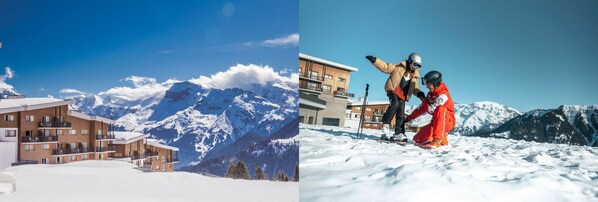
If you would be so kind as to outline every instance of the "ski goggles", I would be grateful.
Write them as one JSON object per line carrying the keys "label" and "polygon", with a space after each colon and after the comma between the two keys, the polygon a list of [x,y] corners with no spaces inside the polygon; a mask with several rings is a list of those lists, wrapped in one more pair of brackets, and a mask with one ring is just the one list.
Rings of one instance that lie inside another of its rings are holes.
{"label": "ski goggles", "polygon": [[417,69],[421,68],[421,65],[420,64],[412,63],[410,64],[415,67]]}

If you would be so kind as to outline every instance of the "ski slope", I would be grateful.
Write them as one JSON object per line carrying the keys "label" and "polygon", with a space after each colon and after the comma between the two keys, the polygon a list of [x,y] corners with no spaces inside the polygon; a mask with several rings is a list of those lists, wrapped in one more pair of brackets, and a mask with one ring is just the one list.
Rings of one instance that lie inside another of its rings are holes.
{"label": "ski slope", "polygon": [[188,172],[146,173],[133,169],[134,165],[126,162],[89,160],[58,165],[26,165],[6,168],[2,173],[7,174],[15,178],[16,182],[16,193],[3,193],[0,188],[0,202],[35,202],[39,201],[50,202],[76,202],[80,201],[91,202],[105,202],[109,201],[116,202],[177,202],[200,201],[270,201],[274,202],[283,201],[298,201],[299,188],[297,182],[281,182],[238,180],[223,178],[214,178]]}
{"label": "ski slope", "polygon": [[301,142],[300,153],[300,201],[492,201],[598,201],[598,148],[486,138],[459,136],[449,136],[449,146],[434,150],[425,150],[413,145],[401,146],[393,144],[379,143],[373,139],[378,138],[378,131],[365,129],[363,139],[355,138],[356,129],[325,126],[300,125],[300,137]]}

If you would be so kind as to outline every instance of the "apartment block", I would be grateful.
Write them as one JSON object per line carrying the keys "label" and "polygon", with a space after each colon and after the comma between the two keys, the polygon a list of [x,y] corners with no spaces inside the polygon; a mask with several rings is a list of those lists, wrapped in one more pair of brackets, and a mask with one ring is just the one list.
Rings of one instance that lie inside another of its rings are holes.
{"label": "apartment block", "polygon": [[347,104],[347,99],[355,96],[349,92],[349,84],[351,72],[357,72],[359,69],[306,54],[300,53],[299,58],[299,89],[300,93],[299,98],[300,109],[299,114],[300,123],[321,125],[344,126],[345,111]]}
{"label": "apartment block", "polygon": [[[160,144],[157,140],[153,140],[148,144],[147,139],[148,135],[130,132],[114,132],[114,121],[103,117],[89,115],[76,111],[67,108],[74,101],[49,98],[31,98],[17,97],[13,99],[0,99],[0,170],[13,165],[30,164],[58,164],[84,160],[105,160],[128,157],[132,163],[142,167],[146,161],[155,167],[154,171],[174,171],[172,164],[178,162],[178,148]],[[154,161],[151,157],[159,158]],[[119,139],[115,138],[118,133]]]}

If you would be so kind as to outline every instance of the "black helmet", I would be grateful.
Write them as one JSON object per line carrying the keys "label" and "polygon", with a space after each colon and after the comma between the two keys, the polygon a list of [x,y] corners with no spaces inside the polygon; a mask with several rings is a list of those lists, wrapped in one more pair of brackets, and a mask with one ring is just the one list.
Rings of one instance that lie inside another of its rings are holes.
{"label": "black helmet", "polygon": [[427,85],[427,83],[433,84],[436,87],[438,87],[442,81],[442,74],[439,72],[434,70],[425,74],[425,75],[422,79],[422,83],[423,85]]}
{"label": "black helmet", "polygon": [[407,61],[409,64],[413,64],[415,67],[420,68],[422,67],[422,57],[417,53],[411,53],[408,58]]}

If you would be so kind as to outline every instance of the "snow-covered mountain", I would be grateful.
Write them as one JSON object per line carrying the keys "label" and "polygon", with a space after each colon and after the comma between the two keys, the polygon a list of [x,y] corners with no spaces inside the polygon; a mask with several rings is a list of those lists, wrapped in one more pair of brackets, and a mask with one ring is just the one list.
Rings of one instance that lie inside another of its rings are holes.
{"label": "snow-covered mountain", "polygon": [[243,160],[246,164],[251,174],[260,165],[265,173],[270,177],[282,170],[289,176],[293,176],[294,167],[299,161],[299,140],[295,135],[299,133],[298,118],[293,121],[260,142],[249,143],[243,139],[256,139],[253,134],[244,135],[240,140],[231,145],[216,149],[214,152],[218,151],[219,157],[203,161],[196,165],[186,166],[179,170],[194,172],[209,172],[220,176],[224,176],[231,161]]}
{"label": "snow-covered mountain", "polygon": [[456,127],[451,132],[452,134],[461,135],[472,135],[476,132],[483,131],[489,131],[498,127],[508,120],[522,114],[515,109],[493,102],[484,101],[486,102],[477,102],[470,104],[455,104],[455,109]]}
{"label": "snow-covered mountain", "polygon": [[598,146],[598,105],[587,106],[573,105],[564,105],[554,109],[542,109],[534,110],[514,118],[508,121],[499,127],[491,131],[476,133],[477,136],[510,138],[511,139],[553,143],[557,143],[577,145]]}
{"label": "snow-covered mountain", "polygon": [[[126,78],[134,83],[136,88],[118,87],[96,94],[89,93],[73,96],[75,102],[72,107],[80,110],[85,113],[102,116],[116,120],[116,125],[119,130],[125,130],[150,133],[153,138],[160,139],[169,145],[179,148],[180,163],[176,165],[178,168],[189,165],[194,165],[203,161],[227,155],[232,155],[248,145],[253,145],[264,141],[298,117],[298,88],[297,81],[288,77],[276,75],[253,82],[248,82],[240,76],[248,75],[254,78],[273,70],[267,68],[241,67],[242,70],[253,68],[257,72],[258,76],[244,72],[229,77],[245,81],[242,86],[235,86],[236,79],[225,84],[221,75],[241,70],[231,70],[213,75],[211,80],[207,77],[185,81],[170,80],[163,83],[158,83],[153,79],[138,77]],[[286,131],[293,137],[299,132]],[[226,86],[219,89],[217,85]]]}
{"label": "snow-covered mountain", "polygon": [[[481,131],[489,131],[496,128],[512,118],[522,114],[515,109],[493,102],[485,101],[483,102],[476,102],[469,104],[454,104],[456,123],[455,127],[451,132],[451,134],[460,135],[472,135],[476,132]],[[419,125],[425,125],[431,121],[431,115],[426,114],[413,121],[414,124]],[[417,108],[417,106],[411,106],[406,108],[407,115]]]}

